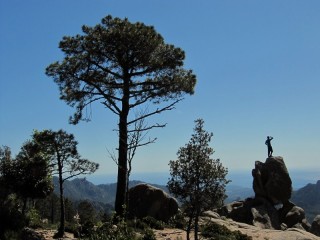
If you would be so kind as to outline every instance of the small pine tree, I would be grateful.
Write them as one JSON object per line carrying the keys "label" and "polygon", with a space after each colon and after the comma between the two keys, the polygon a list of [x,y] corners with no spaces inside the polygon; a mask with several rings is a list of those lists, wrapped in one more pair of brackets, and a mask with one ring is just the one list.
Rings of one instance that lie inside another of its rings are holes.
{"label": "small pine tree", "polygon": [[180,148],[177,154],[178,156],[178,160],[173,160],[169,162],[171,179],[167,184],[170,192],[181,201],[185,213],[189,219],[187,229],[187,239],[189,239],[192,224],[194,224],[195,240],[198,240],[198,222],[200,214],[204,211],[221,205],[226,197],[225,192],[225,186],[229,181],[225,179],[228,172],[226,168],[223,167],[219,159],[211,159],[210,156],[215,152],[209,145],[213,134],[209,133],[204,130],[204,120],[198,118],[195,122],[194,132],[190,140],[185,146]]}
{"label": "small pine tree", "polygon": [[38,144],[43,155],[48,157],[52,171],[52,175],[58,175],[59,179],[60,205],[60,225],[56,237],[63,237],[65,230],[65,211],[64,192],[63,185],[65,181],[71,178],[81,175],[94,173],[98,168],[99,164],[90,161],[82,158],[78,152],[77,147],[78,142],[75,139],[73,134],[69,134],[63,130],[56,131],[48,130],[44,130],[40,132],[36,130],[33,135],[33,141]]}

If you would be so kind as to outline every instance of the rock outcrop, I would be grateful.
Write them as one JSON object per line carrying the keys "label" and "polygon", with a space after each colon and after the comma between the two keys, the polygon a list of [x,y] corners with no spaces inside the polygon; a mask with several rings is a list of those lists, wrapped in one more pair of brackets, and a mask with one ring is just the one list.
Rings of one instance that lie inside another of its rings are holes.
{"label": "rock outcrop", "polygon": [[[234,202],[216,210],[218,214],[226,217],[238,222],[249,224],[262,229],[284,230],[293,228],[302,230],[303,231],[311,231],[311,226],[306,219],[304,210],[290,201],[292,190],[292,182],[285,164],[282,157],[270,157],[266,159],[265,163],[258,161],[255,162],[255,167],[252,171],[253,181],[253,189],[255,193],[255,197],[246,199],[247,200]],[[314,229],[317,229],[317,223],[315,223]]]}
{"label": "rock outcrop", "polygon": [[277,209],[268,201],[266,199],[259,197],[254,198],[249,198],[243,201],[239,201],[228,204],[221,208],[216,210],[219,215],[224,216],[238,222],[244,223],[259,227],[262,229],[280,229],[281,226]]}
{"label": "rock outcrop", "polygon": [[269,200],[274,204],[283,203],[287,201],[291,198],[292,188],[292,182],[285,164],[282,157],[270,157],[266,159],[265,163],[258,161],[255,162],[255,167],[252,171],[253,181],[253,189],[255,193],[256,197],[261,197],[265,198]]}
{"label": "rock outcrop", "polygon": [[150,216],[158,220],[164,221],[166,222],[173,216],[178,212],[178,204],[176,200],[160,189],[147,184],[139,184],[129,190],[129,205],[128,209],[129,217],[134,218],[134,217],[141,218],[148,216]]}
{"label": "rock outcrop", "polygon": [[314,220],[311,227],[310,232],[320,237],[320,215],[317,215]]}
{"label": "rock outcrop", "polygon": [[243,234],[250,236],[254,240],[292,240],[290,239],[299,240],[319,240],[320,238],[313,234],[307,232],[303,230],[295,228],[289,228],[285,230],[263,229],[257,226],[253,226],[245,223],[237,222],[231,219],[224,219],[220,217],[216,212],[208,211],[203,214],[202,221],[207,224],[209,220],[210,221],[215,223],[226,227],[232,231],[239,231]]}

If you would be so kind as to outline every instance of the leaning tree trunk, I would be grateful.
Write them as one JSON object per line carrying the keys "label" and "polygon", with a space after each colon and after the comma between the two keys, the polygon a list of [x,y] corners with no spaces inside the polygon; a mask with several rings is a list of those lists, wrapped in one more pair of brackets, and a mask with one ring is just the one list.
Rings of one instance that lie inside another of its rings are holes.
{"label": "leaning tree trunk", "polygon": [[128,142],[127,144],[128,138],[128,127],[127,125],[129,109],[129,80],[124,80],[124,85],[122,103],[122,110],[120,114],[119,125],[119,134],[118,167],[117,190],[115,202],[115,210],[118,216],[124,217],[124,206],[126,202],[127,178],[127,162]]}

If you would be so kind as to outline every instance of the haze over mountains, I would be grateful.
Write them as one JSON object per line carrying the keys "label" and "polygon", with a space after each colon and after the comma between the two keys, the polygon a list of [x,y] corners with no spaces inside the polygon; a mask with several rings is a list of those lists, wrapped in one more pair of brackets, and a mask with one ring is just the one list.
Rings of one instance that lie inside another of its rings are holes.
{"label": "haze over mountains", "polygon": [[[306,170],[290,170],[289,168],[289,173],[292,180],[293,187],[294,191],[303,187],[309,183],[316,183],[320,178],[320,174],[319,176],[320,169]],[[132,173],[131,179],[161,185],[166,185],[170,176],[168,172],[151,172],[149,173]],[[252,189],[252,183],[253,179],[251,173],[251,169],[245,171],[244,170],[240,171],[229,171],[227,178],[232,181],[229,185],[235,185],[237,186]],[[115,183],[117,180],[117,176],[114,174],[104,174],[102,175],[96,174],[92,175],[89,175],[85,178],[96,185],[102,184]]]}

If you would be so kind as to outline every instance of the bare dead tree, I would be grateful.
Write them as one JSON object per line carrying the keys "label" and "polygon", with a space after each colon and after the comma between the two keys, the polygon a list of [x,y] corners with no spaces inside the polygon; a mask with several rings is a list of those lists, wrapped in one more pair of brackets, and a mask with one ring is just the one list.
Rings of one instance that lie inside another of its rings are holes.
{"label": "bare dead tree", "polygon": [[[135,119],[129,123],[134,127],[128,130],[128,137],[127,168],[127,175],[126,198],[126,205],[128,205],[129,196],[128,195],[129,185],[129,181],[132,169],[132,162],[136,154],[138,148],[154,143],[158,138],[148,138],[149,131],[154,128],[164,128],[167,124],[161,124],[157,123],[152,125],[148,125],[148,124],[145,120],[150,114],[147,107],[141,111],[135,113]],[[110,158],[119,166],[117,157],[115,152],[107,149]],[[165,111],[171,110],[174,108],[173,105],[165,109],[158,109],[158,113]]]}

